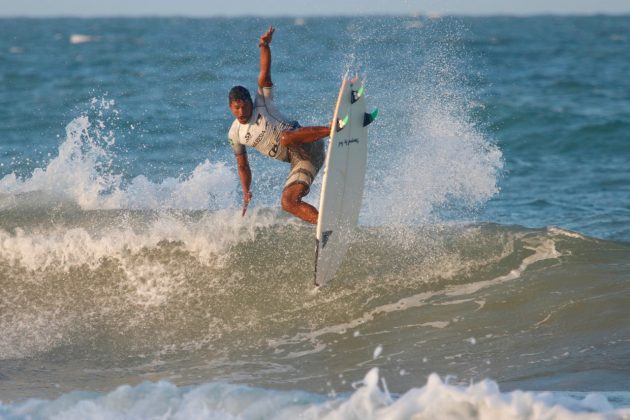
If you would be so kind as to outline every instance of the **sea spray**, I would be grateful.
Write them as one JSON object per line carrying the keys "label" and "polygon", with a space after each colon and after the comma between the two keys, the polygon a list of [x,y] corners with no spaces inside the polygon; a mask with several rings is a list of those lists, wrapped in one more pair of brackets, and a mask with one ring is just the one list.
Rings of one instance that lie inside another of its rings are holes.
{"label": "sea spray", "polygon": [[120,130],[120,116],[113,100],[92,98],[87,111],[66,125],[66,137],[59,146],[57,156],[53,158],[43,168],[35,168],[32,173],[20,178],[15,172],[3,176],[0,183],[0,208],[18,207],[32,196],[40,198],[33,204],[42,207],[42,201],[48,201],[51,208],[61,202],[68,202],[86,210],[111,209],[152,209],[156,210],[175,209],[193,210],[222,209],[235,205],[235,195],[236,176],[233,169],[222,162],[211,162],[207,159],[200,162],[189,174],[183,173],[176,177],[166,177],[160,182],[153,181],[143,174],[130,179],[123,169],[128,157],[118,154],[116,148],[116,130]]}
{"label": "sea spray", "polygon": [[49,161],[45,168],[35,168],[30,176],[21,179],[14,173],[8,174],[0,180],[0,193],[15,195],[37,192],[43,192],[64,199],[70,199],[83,208],[116,207],[121,198],[118,188],[121,181],[121,175],[110,172],[111,158],[108,152],[108,146],[115,142],[110,132],[101,136],[101,124],[93,125],[87,115],[81,115],[70,122],[66,128],[66,138],[60,146],[56,157]]}
{"label": "sea spray", "polygon": [[[386,87],[381,87],[382,93],[373,100],[382,109],[380,121],[370,133],[370,163],[364,205],[363,222],[384,225],[431,223],[447,220],[454,215],[460,220],[477,209],[499,191],[498,182],[503,166],[502,152],[474,116],[475,109],[483,105],[478,102],[466,65],[470,57],[461,49],[459,41],[463,36],[463,30],[453,22],[439,26],[431,25],[424,29],[431,37],[440,40],[431,44],[424,41],[426,33],[415,43],[408,45],[406,54],[421,57],[420,64],[413,60],[392,60],[396,75],[402,75],[386,82]],[[414,28],[412,35],[419,36]]]}

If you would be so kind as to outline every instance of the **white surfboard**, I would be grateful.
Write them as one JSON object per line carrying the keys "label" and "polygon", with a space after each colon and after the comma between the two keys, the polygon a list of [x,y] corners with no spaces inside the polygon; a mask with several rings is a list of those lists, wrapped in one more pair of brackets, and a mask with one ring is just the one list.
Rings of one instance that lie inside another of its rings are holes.
{"label": "white surfboard", "polygon": [[322,286],[333,278],[347,251],[352,233],[357,224],[363,195],[367,158],[367,125],[376,117],[377,111],[366,115],[366,102],[362,80],[358,78],[350,80],[343,79],[334,113],[333,122],[340,122],[337,127],[332,126],[327,148],[320,199],[318,223],[316,233],[315,285]]}

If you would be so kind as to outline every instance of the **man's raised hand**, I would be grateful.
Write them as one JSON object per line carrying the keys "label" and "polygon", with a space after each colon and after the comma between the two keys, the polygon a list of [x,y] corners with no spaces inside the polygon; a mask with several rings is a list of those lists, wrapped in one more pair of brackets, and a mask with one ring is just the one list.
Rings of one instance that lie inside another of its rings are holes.
{"label": "man's raised hand", "polygon": [[260,37],[259,47],[268,45],[271,43],[273,34],[275,30],[276,29],[272,27],[274,26],[270,26],[266,32]]}

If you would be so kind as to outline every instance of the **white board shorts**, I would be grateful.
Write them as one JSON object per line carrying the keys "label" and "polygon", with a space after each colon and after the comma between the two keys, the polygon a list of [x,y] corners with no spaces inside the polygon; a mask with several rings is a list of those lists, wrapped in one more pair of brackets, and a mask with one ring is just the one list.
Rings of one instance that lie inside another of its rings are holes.
{"label": "white board shorts", "polygon": [[321,168],[325,158],[325,142],[321,139],[312,143],[308,143],[295,146],[288,146],[288,155],[291,167],[287,180],[284,187],[285,189],[296,184],[301,184],[307,186],[306,194],[308,193],[315,177]]}

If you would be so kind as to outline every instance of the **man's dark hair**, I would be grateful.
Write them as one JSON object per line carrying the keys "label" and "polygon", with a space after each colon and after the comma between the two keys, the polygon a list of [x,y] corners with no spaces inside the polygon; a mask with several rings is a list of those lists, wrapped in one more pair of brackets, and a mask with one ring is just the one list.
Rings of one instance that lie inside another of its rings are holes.
{"label": "man's dark hair", "polygon": [[251,96],[249,90],[242,86],[235,86],[230,90],[229,95],[229,103],[231,103],[236,100],[240,100],[252,102]]}

